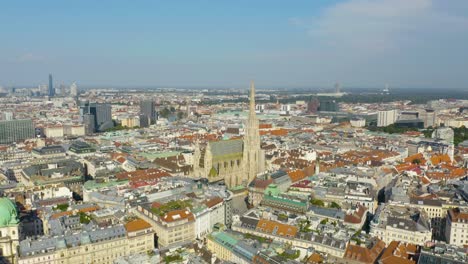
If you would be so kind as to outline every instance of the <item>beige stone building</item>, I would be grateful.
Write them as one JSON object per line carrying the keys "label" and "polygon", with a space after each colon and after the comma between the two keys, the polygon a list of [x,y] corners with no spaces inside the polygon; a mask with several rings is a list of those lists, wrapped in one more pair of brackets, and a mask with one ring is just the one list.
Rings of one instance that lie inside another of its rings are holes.
{"label": "beige stone building", "polygon": [[196,237],[195,226],[195,217],[189,210],[185,209],[171,211],[160,217],[156,215],[149,209],[139,205],[135,213],[147,221],[148,221],[156,232],[158,240],[158,246],[159,248],[175,246],[186,242],[190,242],[194,241]]}
{"label": "beige stone building", "polygon": [[458,246],[462,247],[468,245],[468,210],[462,210],[458,208],[454,208],[447,211],[446,228],[445,230],[446,234],[446,239],[447,243]]}
{"label": "beige stone building", "polygon": [[49,237],[36,240],[25,240],[20,243],[19,251],[20,255],[18,262],[20,264],[34,264],[38,263],[59,264],[73,264],[77,263],[90,264],[95,263],[112,264],[116,258],[137,253],[146,253],[154,249],[154,233],[150,224],[143,220],[137,219],[126,224],[93,230],[93,231],[59,237]]}

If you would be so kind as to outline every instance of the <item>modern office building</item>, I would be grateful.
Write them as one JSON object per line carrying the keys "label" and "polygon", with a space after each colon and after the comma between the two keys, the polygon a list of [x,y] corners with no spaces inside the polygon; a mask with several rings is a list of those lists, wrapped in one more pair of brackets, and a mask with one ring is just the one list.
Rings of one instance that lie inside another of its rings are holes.
{"label": "modern office building", "polygon": [[95,103],[83,102],[80,107],[80,112],[81,120],[85,126],[87,134],[94,132],[101,132],[113,127],[115,126],[112,120],[111,105],[104,103]]}
{"label": "modern office building", "polygon": [[378,112],[377,126],[379,127],[383,127],[388,126],[392,124],[394,124],[397,119],[397,115],[396,110],[384,110]]}
{"label": "modern office building", "polygon": [[113,125],[111,110],[111,105],[107,104],[101,104],[97,103],[95,104],[91,104],[90,107],[90,114],[94,115],[95,119],[95,128],[99,131],[104,131],[109,128],[111,128],[115,125]]}
{"label": "modern office building", "polygon": [[47,95],[51,96],[55,96],[55,90],[53,86],[53,78],[51,74],[49,74],[49,83],[48,90],[49,94]]}
{"label": "modern office building", "polygon": [[[155,124],[156,122],[157,117],[155,109],[155,105],[154,101],[146,100],[140,102],[140,113],[143,117],[141,118],[145,118],[148,119],[148,124]],[[146,123],[144,122],[143,122],[144,124]]]}
{"label": "modern office building", "polygon": [[20,120],[0,121],[0,144],[7,144],[27,139],[34,138],[35,132],[34,126],[32,120],[28,119],[24,119]]}
{"label": "modern office building", "polygon": [[74,81],[72,85],[70,85],[70,96],[75,97],[78,95],[78,87]]}
{"label": "modern office building", "polygon": [[13,113],[11,112],[3,112],[2,115],[2,120],[6,120],[9,121],[13,120]]}
{"label": "modern office building", "polygon": [[326,100],[324,101],[320,101],[319,110],[319,111],[324,112],[339,112],[339,107],[338,103],[334,100]]}

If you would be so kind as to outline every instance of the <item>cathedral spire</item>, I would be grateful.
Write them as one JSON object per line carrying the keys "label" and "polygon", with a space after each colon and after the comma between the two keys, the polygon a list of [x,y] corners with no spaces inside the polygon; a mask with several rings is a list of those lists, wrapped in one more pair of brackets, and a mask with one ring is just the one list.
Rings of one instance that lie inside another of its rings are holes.
{"label": "cathedral spire", "polygon": [[250,83],[250,109],[249,107],[250,114],[256,113],[255,112],[255,89],[254,82],[253,79]]}

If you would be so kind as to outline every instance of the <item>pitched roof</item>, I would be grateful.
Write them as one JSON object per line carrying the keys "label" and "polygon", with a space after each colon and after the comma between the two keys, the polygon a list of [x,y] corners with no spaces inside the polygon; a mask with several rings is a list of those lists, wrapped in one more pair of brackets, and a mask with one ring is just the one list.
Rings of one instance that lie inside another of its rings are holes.
{"label": "pitched roof", "polygon": [[452,222],[458,222],[461,220],[468,221],[468,212],[461,211],[459,208],[452,208],[448,210],[448,213]]}
{"label": "pitched roof", "polygon": [[350,214],[345,215],[344,220],[345,221],[343,222],[356,224],[361,223],[362,219],[364,215],[367,211],[367,208],[363,206],[359,205],[357,209]]}
{"label": "pitched roof", "polygon": [[440,155],[434,155],[430,158],[432,165],[436,166],[437,165],[441,163],[451,164],[451,160],[448,154],[444,154]]}
{"label": "pitched roof", "polygon": [[151,228],[151,225],[147,222],[142,219],[138,219],[134,220],[125,224],[125,229],[126,227],[127,232],[133,232],[146,229]]}
{"label": "pitched roof", "polygon": [[171,211],[165,214],[161,219],[162,220],[169,223],[170,222],[178,221],[182,220],[187,219],[190,221],[194,221],[194,216],[190,211],[181,209],[182,210],[177,210]]}
{"label": "pitched roof", "polygon": [[385,250],[381,256],[380,261],[383,264],[412,264],[417,263],[413,260],[409,259],[412,255],[416,254],[417,247],[412,244],[405,244],[401,242],[397,241],[392,241]]}
{"label": "pitched roof", "polygon": [[257,225],[256,229],[261,231],[262,232],[272,234],[272,235],[285,236],[295,237],[295,236],[298,231],[297,227],[277,222],[264,219],[260,219]]}
{"label": "pitched roof", "polygon": [[205,204],[208,208],[210,208],[218,204],[223,202],[223,199],[219,197],[216,197],[212,198],[206,201]]}
{"label": "pitched roof", "polygon": [[293,171],[289,171],[288,174],[290,178],[293,183],[301,180],[305,178],[306,176],[304,172],[305,171],[299,170],[295,170]]}
{"label": "pitched roof", "polygon": [[345,253],[344,258],[353,260],[358,261],[362,263],[373,263],[375,262],[377,258],[385,247],[385,243],[379,239],[377,239],[374,243],[371,248],[363,247],[356,245],[349,244],[347,248]]}

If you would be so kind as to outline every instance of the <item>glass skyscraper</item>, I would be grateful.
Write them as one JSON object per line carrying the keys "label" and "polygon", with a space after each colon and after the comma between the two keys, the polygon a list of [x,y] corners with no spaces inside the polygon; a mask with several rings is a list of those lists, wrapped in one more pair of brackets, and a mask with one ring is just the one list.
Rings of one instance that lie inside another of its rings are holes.
{"label": "glass skyscraper", "polygon": [[48,88],[49,94],[47,95],[51,96],[55,96],[55,90],[53,86],[53,79],[51,74],[49,74],[49,84]]}

